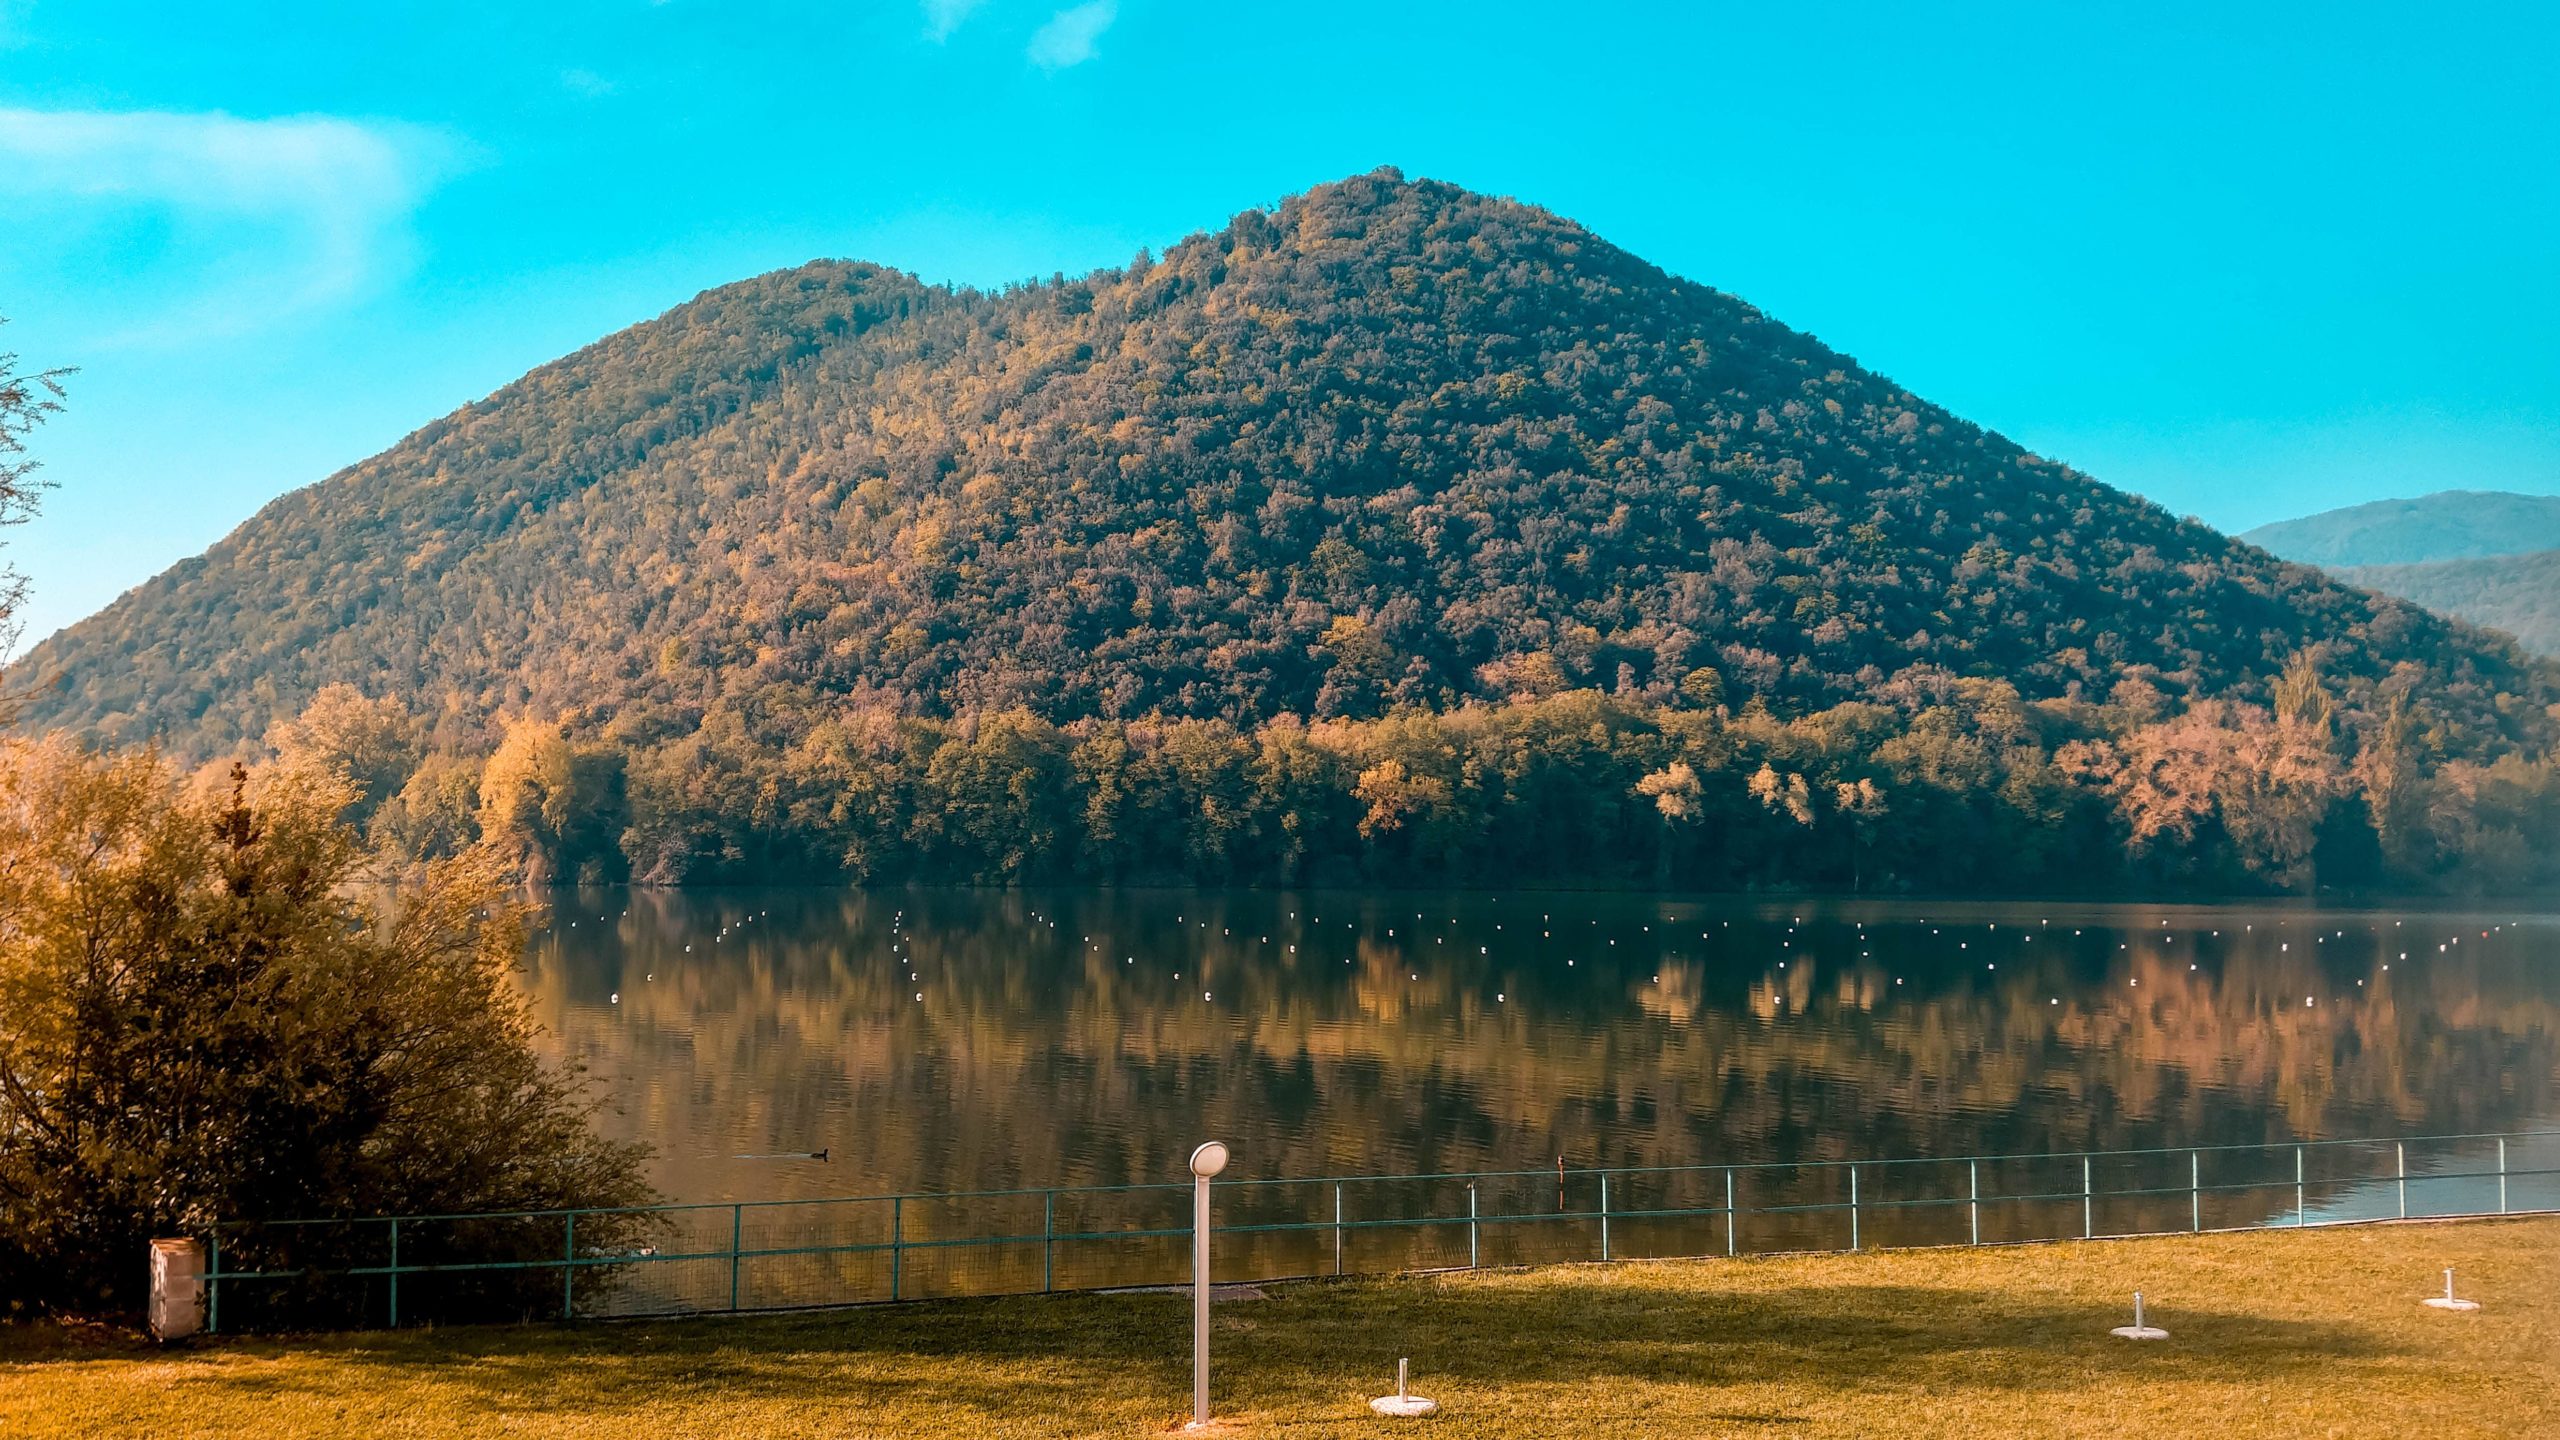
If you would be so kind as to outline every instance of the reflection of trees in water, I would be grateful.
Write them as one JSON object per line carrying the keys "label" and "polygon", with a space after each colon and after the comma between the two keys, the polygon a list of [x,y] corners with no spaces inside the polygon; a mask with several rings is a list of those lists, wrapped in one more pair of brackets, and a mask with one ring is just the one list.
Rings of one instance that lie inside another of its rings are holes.
{"label": "reflection of trees in water", "polygon": [[[1639,1165],[2227,1142],[2514,1126],[2547,1111],[2560,1061],[2559,985],[2532,978],[2537,931],[2502,932],[2437,956],[2458,922],[2264,912],[2084,911],[2049,926],[1999,907],[1797,910],[1679,907],[1623,897],[1185,895],[1149,892],[612,892],[570,902],[534,947],[529,980],[545,1023],[610,1084],[623,1131],[661,1144],[663,1181],[685,1198],[1164,1179],[1201,1133],[1236,1139],[1248,1173],[1269,1175],[1606,1163]],[[759,1167],[732,1154],[824,1146],[837,1156],[829,1169]],[[715,941],[721,922],[754,910],[771,912]]]}

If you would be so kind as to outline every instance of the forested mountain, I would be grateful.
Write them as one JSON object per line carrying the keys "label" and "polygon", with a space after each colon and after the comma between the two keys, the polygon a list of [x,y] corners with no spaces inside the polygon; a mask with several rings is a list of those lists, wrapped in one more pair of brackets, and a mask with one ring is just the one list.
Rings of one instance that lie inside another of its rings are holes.
{"label": "forested mountain", "polygon": [[2513,555],[2560,547],[2560,497],[2499,492],[2447,491],[2416,498],[2373,502],[2266,525],[2241,533],[2240,538],[2292,561],[2331,568],[2421,564],[2443,560]]}
{"label": "forested mountain", "polygon": [[[1382,172],[1318,189],[1122,268],[991,293],[932,287],[875,266],[827,261],[725,287],[544,368],[254,517],[231,536],[39,648],[18,670],[43,682],[24,721],[200,758],[273,747],[356,769],[386,834],[421,852],[497,833],[547,871],[669,879],[792,875],[1284,879],[1321,875],[1937,885],[2306,884],[2313,874],[2422,882],[2541,847],[2555,680],[2507,643],[2232,542],[1942,411],[1728,295],[1669,275],[1544,210]],[[2519,800],[2487,821],[2418,825],[2433,785],[2471,785],[2503,764]]]}
{"label": "forested mountain", "polygon": [[2560,548],[2530,553],[2401,565],[2378,565],[2336,569],[2335,574],[2347,582],[2413,601],[2427,609],[2511,634],[2528,650],[2544,657],[2560,657]]}

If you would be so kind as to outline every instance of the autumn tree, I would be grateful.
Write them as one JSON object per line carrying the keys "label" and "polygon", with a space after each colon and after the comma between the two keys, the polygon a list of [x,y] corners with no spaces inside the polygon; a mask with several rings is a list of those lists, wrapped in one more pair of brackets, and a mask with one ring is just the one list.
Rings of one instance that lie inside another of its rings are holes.
{"label": "autumn tree", "polygon": [[934,750],[924,778],[942,803],[916,820],[927,841],[992,879],[1013,880],[1036,877],[1052,861],[1070,815],[1066,797],[1067,749],[1055,728],[1026,711],[1016,710],[985,716]]}
{"label": "autumn tree", "polygon": [[2405,874],[2416,870],[2423,862],[2420,843],[2423,833],[2425,792],[2420,771],[2421,743],[2418,720],[2404,691],[2393,693],[2361,739],[2350,770],[2354,788],[2360,793],[2385,864]]}
{"label": "autumn tree", "polygon": [[648,1197],[636,1150],[597,1139],[581,1081],[539,1059],[523,1000],[509,980],[522,939],[506,871],[485,852],[436,864],[378,905],[350,888],[370,874],[367,850],[343,817],[353,788],[335,774],[281,765],[190,788],[151,754],[101,755],[57,739],[0,746],[0,1294],[16,1304],[91,1310],[136,1309],[145,1241],[222,1221],[628,1204]]}
{"label": "autumn tree", "polygon": [[1783,813],[1799,826],[1810,827],[1816,822],[1810,787],[1801,773],[1781,772],[1765,762],[1747,781],[1750,794],[1772,813]]}
{"label": "autumn tree", "polygon": [[407,784],[425,751],[420,726],[406,708],[392,698],[369,698],[353,685],[338,683],[322,688],[294,719],[271,728],[267,743],[286,764],[336,775],[347,781],[355,797],[345,818],[360,827]]}
{"label": "autumn tree", "polygon": [[2256,744],[2244,752],[2242,769],[2233,776],[2221,803],[2226,825],[2250,867],[2290,888],[2310,886],[2319,834],[2334,801],[2342,795],[2346,774],[2338,749],[2335,702],[2320,673],[2320,654],[2308,649],[2294,655],[2273,687],[2273,726],[2249,731]]}
{"label": "autumn tree", "polygon": [[1674,761],[1663,769],[1644,774],[1635,787],[1636,793],[1650,799],[1666,824],[1695,820],[1700,812],[1701,785],[1693,768],[1684,761]]}
{"label": "autumn tree", "polygon": [[[26,440],[36,426],[59,410],[69,369],[24,370],[16,353],[0,351],[0,527],[21,524],[34,517],[46,484],[36,476],[40,464],[27,453]],[[13,567],[0,567],[0,656],[12,649],[20,631],[16,618],[26,599],[28,581]]]}
{"label": "autumn tree", "polygon": [[500,851],[532,884],[603,881],[619,874],[626,812],[626,758],[613,746],[572,742],[561,723],[527,716],[512,720],[480,775],[478,825],[484,842]]}
{"label": "autumn tree", "polygon": [[414,863],[453,858],[472,848],[480,839],[480,759],[440,752],[428,757],[409,774],[399,791],[373,813],[369,834],[388,856]]}
{"label": "autumn tree", "polygon": [[1661,821],[1662,834],[1657,850],[1654,872],[1657,883],[1670,882],[1676,835],[1681,829],[1696,822],[1702,813],[1702,787],[1694,768],[1684,760],[1674,760],[1663,768],[1647,773],[1636,782],[1635,793],[1650,800]]}
{"label": "autumn tree", "polygon": [[1862,777],[1854,781],[1838,781],[1833,784],[1833,809],[1847,821],[1846,828],[1850,831],[1851,889],[1863,889],[1866,853],[1890,808],[1884,792],[1871,778]]}

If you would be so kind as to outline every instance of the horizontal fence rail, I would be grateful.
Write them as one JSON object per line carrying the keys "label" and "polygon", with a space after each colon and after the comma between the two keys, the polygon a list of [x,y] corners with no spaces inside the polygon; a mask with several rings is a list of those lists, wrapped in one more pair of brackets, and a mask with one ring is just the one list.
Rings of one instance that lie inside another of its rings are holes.
{"label": "horizontal fence rail", "polygon": [[[2560,1211],[2560,1130],[2513,1133],[2039,1154],[1221,1181],[1215,1185],[1214,1276],[1221,1283],[1578,1261],[2017,1243]],[[1181,1284],[1188,1279],[1191,1185],[1170,1183],[506,1213],[222,1222],[207,1237],[207,1329],[318,1328],[773,1311],[920,1299]]]}

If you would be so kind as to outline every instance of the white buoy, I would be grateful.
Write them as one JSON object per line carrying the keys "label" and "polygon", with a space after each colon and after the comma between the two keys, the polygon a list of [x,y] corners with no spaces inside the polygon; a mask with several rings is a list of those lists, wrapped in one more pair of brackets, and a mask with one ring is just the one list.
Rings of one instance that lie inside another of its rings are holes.
{"label": "white buoy", "polygon": [[1397,1418],[1421,1418],[1436,1414],[1439,1407],[1435,1400],[1409,1394],[1408,1359],[1400,1358],[1398,1363],[1397,1392],[1393,1395],[1374,1398],[1369,1404],[1372,1411],[1381,1416]]}
{"label": "white buoy", "polygon": [[2144,1300],[2141,1292],[2134,1292],[2134,1323],[2129,1326],[2114,1327],[2110,1332],[2114,1336],[2130,1340],[2162,1340],[2168,1338],[2168,1332],[2164,1329],[2147,1324],[2145,1319]]}
{"label": "white buoy", "polygon": [[2453,1270],[2449,1268],[2444,1271],[2445,1293],[2440,1297],[2428,1297],[2422,1303],[2428,1307],[2448,1311],[2477,1311],[2481,1303],[2475,1300],[2455,1298]]}

